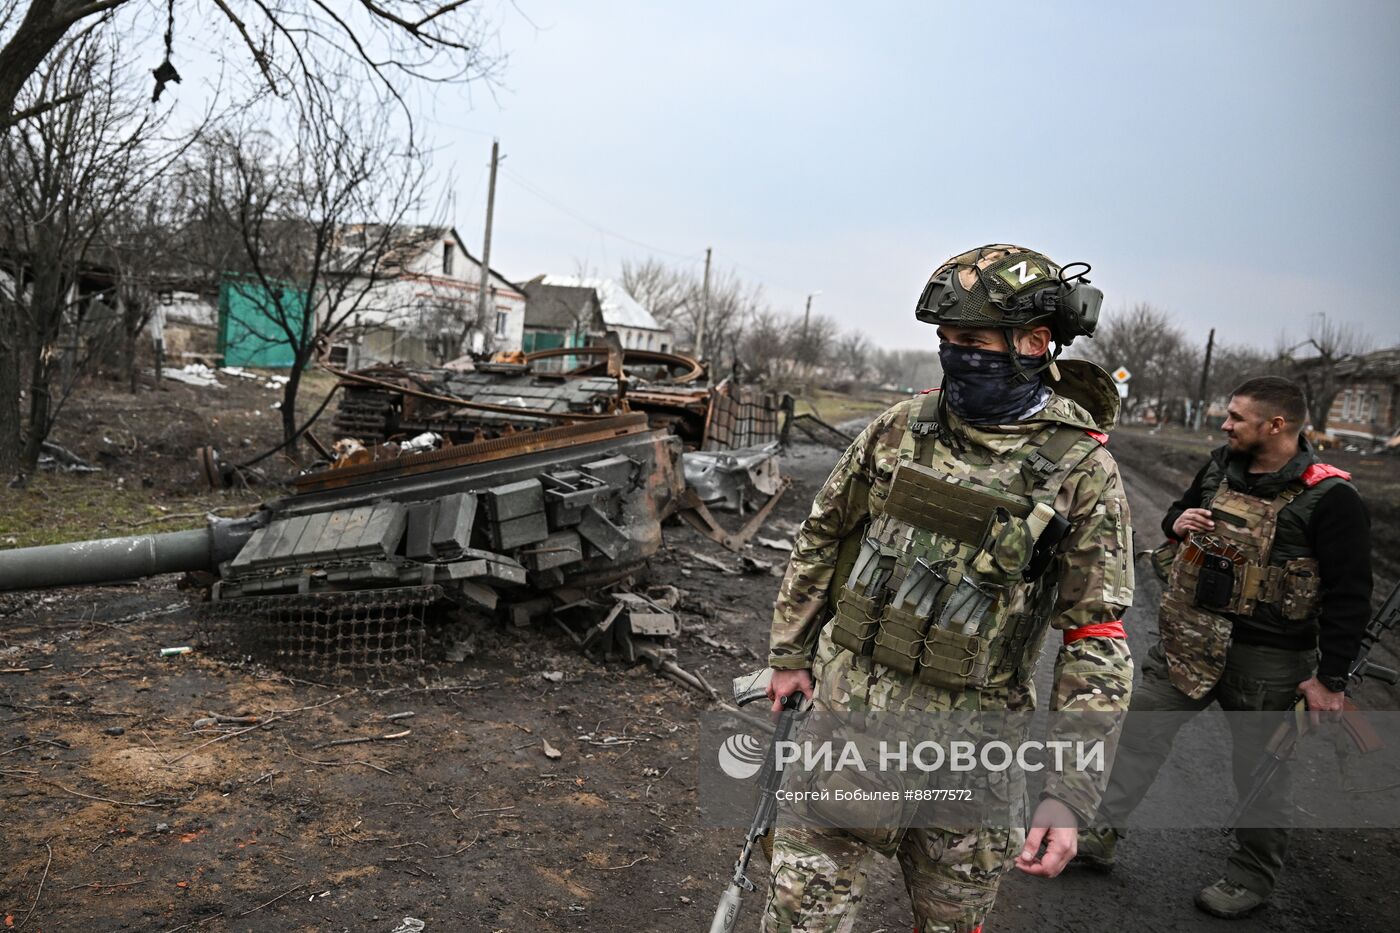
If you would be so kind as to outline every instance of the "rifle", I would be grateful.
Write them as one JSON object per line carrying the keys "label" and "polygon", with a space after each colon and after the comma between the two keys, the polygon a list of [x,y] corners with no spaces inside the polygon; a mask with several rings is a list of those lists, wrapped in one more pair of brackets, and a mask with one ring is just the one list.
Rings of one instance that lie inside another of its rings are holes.
{"label": "rifle", "polygon": [[[1266,746],[1266,755],[1254,767],[1250,789],[1240,798],[1221,832],[1228,834],[1263,792],[1282,766],[1292,755],[1298,739],[1310,729],[1305,698],[1298,696],[1285,715],[1285,719],[1275,731]],[[1400,623],[1400,582],[1366,627],[1359,651],[1348,672],[1348,692],[1370,676],[1392,685],[1400,684],[1400,673],[1371,661],[1369,654],[1385,633]],[[1356,706],[1345,699],[1341,721],[1343,728],[1361,753],[1368,753],[1382,747],[1380,738],[1365,720]]]}
{"label": "rifle", "polygon": [[[769,833],[775,821],[777,809],[775,795],[782,778],[782,772],[777,768],[775,755],[777,743],[790,740],[801,718],[799,710],[803,695],[796,693],[785,698],[758,782],[759,801],[730,882],[722,894],[710,927],[710,933],[734,933],[743,893],[756,891],[756,885],[746,877],[746,872],[755,844]],[[766,696],[767,681],[771,674],[771,669],[758,677],[747,676],[734,679],[734,692],[736,704],[741,707],[754,700]]]}

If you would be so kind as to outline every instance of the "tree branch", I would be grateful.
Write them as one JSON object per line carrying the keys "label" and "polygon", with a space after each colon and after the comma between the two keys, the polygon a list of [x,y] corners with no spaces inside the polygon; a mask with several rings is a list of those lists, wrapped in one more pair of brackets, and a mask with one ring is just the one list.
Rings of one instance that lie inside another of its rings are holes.
{"label": "tree branch", "polygon": [[79,100],[82,96],[82,92],[71,92],[60,97],[43,102],[12,113],[8,121],[10,126],[44,114],[62,105]]}

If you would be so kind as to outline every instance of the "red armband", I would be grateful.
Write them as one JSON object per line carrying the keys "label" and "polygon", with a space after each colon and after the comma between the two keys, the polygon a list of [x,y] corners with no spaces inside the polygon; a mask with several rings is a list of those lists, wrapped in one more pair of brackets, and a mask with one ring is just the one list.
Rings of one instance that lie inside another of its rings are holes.
{"label": "red armband", "polygon": [[1064,644],[1069,644],[1080,639],[1088,637],[1101,637],[1126,639],[1126,634],[1120,619],[1111,622],[1092,624],[1065,631],[1063,635]]}
{"label": "red armband", "polygon": [[1109,435],[1105,433],[1089,430],[1085,430],[1085,434],[1097,441],[1102,445],[1107,445],[1109,441]]}

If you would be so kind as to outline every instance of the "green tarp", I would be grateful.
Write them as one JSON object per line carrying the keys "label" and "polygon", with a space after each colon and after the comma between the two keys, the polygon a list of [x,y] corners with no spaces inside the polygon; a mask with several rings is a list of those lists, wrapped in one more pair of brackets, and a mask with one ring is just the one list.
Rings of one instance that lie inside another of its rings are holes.
{"label": "green tarp", "polygon": [[289,285],[282,287],[274,299],[273,293],[258,282],[227,277],[220,285],[219,302],[219,335],[218,348],[225,366],[241,366],[271,368],[289,368],[295,363],[295,349],[281,320],[285,316],[292,333],[301,338],[307,294]]}

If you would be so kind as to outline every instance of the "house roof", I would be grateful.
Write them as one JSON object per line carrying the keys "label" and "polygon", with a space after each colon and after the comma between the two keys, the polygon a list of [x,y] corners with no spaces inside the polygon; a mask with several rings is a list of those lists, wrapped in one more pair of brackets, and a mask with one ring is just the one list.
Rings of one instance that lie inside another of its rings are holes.
{"label": "house roof", "polygon": [[1347,378],[1360,379],[1364,378],[1396,380],[1400,378],[1400,347],[1391,347],[1363,355],[1341,363],[1337,367],[1338,375]]}
{"label": "house roof", "polygon": [[[386,259],[400,269],[406,268],[430,250],[436,250],[442,241],[451,237],[466,256],[480,268],[481,262],[465,245],[455,227],[427,225],[398,225],[393,232],[396,245],[393,255]],[[521,286],[507,279],[493,268],[489,271],[493,283],[517,292],[524,292]],[[377,234],[385,226],[380,224],[347,224],[343,229],[344,233],[352,234],[358,231],[373,231]]]}
{"label": "house roof", "polygon": [[524,325],[528,327],[546,328],[564,331],[574,329],[582,323],[585,329],[592,329],[600,313],[597,294],[592,287],[551,285],[544,284],[543,277],[538,277],[521,286],[527,297]]}
{"label": "house roof", "polygon": [[597,293],[604,323],[610,327],[624,327],[662,331],[666,330],[645,307],[639,303],[615,281],[607,279],[557,275],[543,275],[537,280],[548,286],[577,287],[592,289]]}

